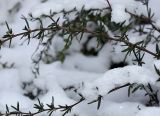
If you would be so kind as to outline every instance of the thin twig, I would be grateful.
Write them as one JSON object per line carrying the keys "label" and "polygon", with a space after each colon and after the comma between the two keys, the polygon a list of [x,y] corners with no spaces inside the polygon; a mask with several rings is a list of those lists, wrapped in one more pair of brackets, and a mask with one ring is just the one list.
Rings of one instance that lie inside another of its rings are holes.
{"label": "thin twig", "polygon": [[106,0],[108,4],[111,11],[112,11],[112,8],[110,3],[109,0]]}
{"label": "thin twig", "polygon": [[131,85],[132,84],[128,83],[127,84],[117,87],[114,88],[107,93],[109,94],[114,91],[120,89]]}

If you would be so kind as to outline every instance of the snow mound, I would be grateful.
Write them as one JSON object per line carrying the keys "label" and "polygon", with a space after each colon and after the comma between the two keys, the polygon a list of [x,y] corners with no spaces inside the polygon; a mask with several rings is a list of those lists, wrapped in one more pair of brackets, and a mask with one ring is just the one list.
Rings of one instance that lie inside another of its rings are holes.
{"label": "snow mound", "polygon": [[96,95],[104,95],[110,91],[111,90],[115,88],[123,85],[128,83],[132,84],[133,83],[143,84],[146,85],[147,83],[154,84],[157,82],[155,81],[159,78],[156,75],[149,70],[145,68],[138,66],[125,66],[127,67],[120,68],[116,68],[108,71],[100,78],[99,78],[92,83],[86,83],[84,88],[85,88],[82,92],[84,96],[88,97],[93,99]]}

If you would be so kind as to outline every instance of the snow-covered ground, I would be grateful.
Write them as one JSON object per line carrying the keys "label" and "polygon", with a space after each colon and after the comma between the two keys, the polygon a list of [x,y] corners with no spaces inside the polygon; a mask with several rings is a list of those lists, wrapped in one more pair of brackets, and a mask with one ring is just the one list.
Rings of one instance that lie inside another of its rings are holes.
{"label": "snow-covered ground", "polygon": [[[73,41],[73,44],[69,50],[70,54],[65,59],[64,63],[57,61],[47,64],[43,62],[40,62],[39,67],[39,74],[36,79],[32,71],[34,67],[33,59],[37,57],[37,54],[44,48],[40,45],[38,50],[36,50],[39,43],[39,40],[31,40],[29,44],[25,41],[19,38],[15,38],[12,42],[10,49],[7,42],[0,50],[0,63],[2,64],[6,63],[7,67],[5,69],[1,65],[0,72],[0,112],[6,112],[6,104],[9,106],[16,106],[18,101],[20,105],[20,109],[26,112],[31,111],[35,112],[34,105],[37,101],[37,98],[31,99],[25,94],[29,92],[36,96],[39,90],[40,90],[38,97],[43,104],[50,104],[52,97],[54,97],[55,105],[59,105],[72,104],[78,101],[79,97],[74,91],[73,89],[67,90],[66,88],[74,86],[86,99],[86,100],[75,107],[71,113],[67,114],[69,116],[75,116],[76,113],[79,116],[151,116],[149,115],[159,116],[160,112],[160,107],[146,107],[145,104],[149,97],[145,97],[145,92],[140,90],[132,94],[128,97],[128,91],[126,87],[112,93],[108,94],[107,93],[114,88],[121,86],[127,83],[135,83],[147,85],[149,83],[159,88],[159,83],[156,82],[158,76],[154,69],[154,64],[158,68],[160,68],[160,61],[155,59],[150,55],[146,53],[144,59],[145,64],[141,67],[134,64],[132,55],[127,58],[127,62],[129,65],[122,68],[110,69],[111,62],[117,63],[123,61],[125,54],[121,52],[123,49],[121,45],[113,46],[108,43],[102,48],[97,56],[86,56],[79,52],[81,47],[81,46],[77,41]],[[48,0],[42,4],[42,0],[0,0],[0,38],[5,34],[6,30],[5,21],[7,21],[14,31],[14,33],[20,33],[24,25],[24,20],[21,19],[22,15],[27,17],[30,12],[35,18],[43,14],[49,14],[50,10],[57,12],[63,9],[70,10],[75,7],[80,10],[84,5],[86,9],[95,8],[103,8],[109,5],[106,0]],[[126,25],[129,23],[130,15],[125,12],[125,9],[138,14],[146,14],[146,9],[142,3],[131,0],[109,0],[112,7],[112,21],[117,22],[122,22],[126,20]],[[160,1],[156,0],[150,0],[149,5],[155,14],[153,18],[156,24],[159,26],[160,18]],[[51,50],[52,57],[56,55],[56,51],[62,49],[64,44],[61,37],[56,37],[55,36]],[[97,98],[99,94],[103,96],[102,103],[98,111],[96,103],[88,105],[87,103]],[[128,35],[131,42],[136,42],[145,37],[143,37],[131,32]],[[146,48],[152,51],[155,51],[155,45],[149,44]],[[62,116],[61,112],[57,111],[53,114],[56,116]],[[31,23],[31,27],[36,28],[37,24]],[[91,47],[95,45],[94,40],[91,45]],[[38,114],[43,116],[48,114]],[[8,12],[12,9],[12,12]]]}

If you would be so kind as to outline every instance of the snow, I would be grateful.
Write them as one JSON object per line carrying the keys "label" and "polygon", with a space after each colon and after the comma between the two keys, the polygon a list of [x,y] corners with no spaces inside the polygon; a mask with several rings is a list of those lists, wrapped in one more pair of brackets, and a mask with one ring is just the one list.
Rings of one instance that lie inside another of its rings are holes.
{"label": "snow", "polygon": [[[7,91],[10,92],[8,91],[17,92],[21,92],[21,89],[19,85],[20,83],[20,81],[17,70],[13,69],[9,69],[11,70],[1,70],[0,72],[1,76],[0,83],[0,88],[1,92],[3,91]],[[11,80],[13,81],[8,81]]]}
{"label": "snow", "polygon": [[154,114],[154,116],[159,116],[160,110],[159,108],[155,107],[151,108],[146,108],[142,110],[138,113],[137,112],[136,116],[149,116]]}
{"label": "snow", "polygon": [[129,23],[130,15],[125,12],[125,6],[124,6],[120,4],[114,4],[116,5],[112,5],[113,10],[112,13],[112,21],[113,21],[117,23],[121,22],[121,23],[125,21],[126,21],[125,24],[128,25]]}
{"label": "snow", "polygon": [[[127,83],[133,84],[134,83],[142,84],[146,85],[146,84],[150,83],[154,85],[157,82],[155,81],[159,78],[155,75],[154,77],[154,73],[153,73],[149,70],[141,67],[139,66],[127,66],[123,68],[116,68],[108,71],[101,77],[91,83],[86,83],[84,90],[82,90],[83,95],[87,98],[92,98],[92,99],[98,95],[102,95],[102,96],[106,94],[111,90],[117,87],[125,85]],[[95,89],[98,88],[98,90]]]}
{"label": "snow", "polygon": [[[78,101],[80,97],[75,91],[76,90],[85,97],[85,101],[74,107],[72,112],[67,116],[71,116],[76,114],[82,116],[120,116],[118,115],[127,116],[148,116],[152,115],[157,116],[160,114],[160,107],[146,107],[146,101],[149,99],[143,95],[145,95],[144,91],[138,90],[128,98],[127,93],[127,87],[123,88],[112,93],[108,94],[109,91],[117,87],[122,86],[127,83],[136,83],[146,85],[149,83],[155,87],[159,88],[158,76],[154,69],[154,65],[160,70],[160,60],[155,60],[151,55],[146,53],[143,60],[145,63],[143,67],[139,66],[134,62],[135,56],[132,54],[126,58],[126,63],[130,66],[126,66],[119,68],[110,69],[112,63],[118,63],[123,61],[125,57],[125,53],[120,52],[125,49],[122,43],[115,44],[111,42],[106,44],[100,49],[96,47],[97,43],[95,38],[91,40],[87,47],[88,50],[92,48],[99,50],[98,54],[94,56],[90,55],[85,55],[80,52],[86,39],[89,35],[85,34],[83,38],[80,42],[74,39],[68,51],[65,59],[63,63],[54,58],[49,64],[42,61],[39,64],[39,75],[35,78],[33,71],[34,66],[33,59],[37,59],[41,52],[46,48],[42,45],[39,45],[39,40],[31,40],[29,44],[26,40],[18,38],[14,38],[11,47],[7,47],[9,43],[5,43],[0,50],[0,111],[5,112],[6,103],[10,107],[11,105],[16,106],[18,101],[20,104],[20,108],[24,111],[37,111],[32,107],[37,101],[37,97],[45,104],[50,104],[52,97],[54,97],[55,105],[71,105]],[[34,17],[38,17],[44,14],[48,14],[51,12],[59,12],[64,9],[68,11],[75,7],[79,10],[84,6],[85,9],[96,8],[103,8],[109,5],[106,0],[48,0],[43,3],[39,0],[0,0],[0,39],[5,34],[6,28],[4,24],[6,20],[16,33],[19,33],[24,26],[24,21],[20,19],[23,15],[27,17],[30,12]],[[121,23],[125,21],[125,25],[129,24],[130,15],[124,11],[126,10],[139,15],[143,14],[147,16],[146,8],[141,3],[134,0],[109,0],[112,7],[111,21],[118,23]],[[58,52],[62,50],[65,44],[62,37],[55,36],[50,47],[49,55],[55,57]],[[155,13],[154,18],[155,23],[159,28],[160,22],[159,6],[160,2],[155,0],[150,0],[149,5]],[[129,42],[135,43],[145,39],[147,35],[139,35],[130,31],[128,34]],[[88,102],[96,99],[98,95],[102,95],[104,97],[102,100],[102,104],[99,110],[96,109],[97,103],[88,105]],[[148,44],[146,48],[151,51],[155,52],[155,44]],[[20,4],[19,8],[14,10],[11,14],[7,11],[13,8],[18,4]],[[30,91],[36,98],[32,99],[25,94]],[[64,20],[61,13],[59,14],[53,18],[61,17],[60,22],[61,25]],[[30,23],[32,29],[38,27],[37,23]],[[57,116],[63,115],[60,111],[56,111],[54,115]],[[3,67],[5,63],[9,66],[13,63],[13,67]],[[44,25],[48,25],[51,21],[46,20]],[[88,25],[89,28],[93,29],[95,25]],[[144,29],[149,32],[147,25]],[[71,21],[75,16],[70,16]],[[157,32],[153,33],[158,36]],[[110,35],[114,35],[111,31]],[[46,113],[39,115],[47,115]],[[69,86],[72,88],[68,90]],[[38,93],[39,89],[41,93]],[[46,40],[42,42],[48,41]]]}
{"label": "snow", "polygon": [[[105,107],[101,106],[104,107],[98,112],[100,112],[99,116],[105,116],[103,115],[112,116],[119,116],[116,114],[119,114],[123,116],[135,116],[140,110],[141,109],[145,108],[144,107],[142,104],[138,103],[126,102],[122,103],[108,102],[106,106]],[[129,108],[129,110],[125,110],[127,109]],[[112,109],[116,109],[116,111],[114,110]],[[145,116],[147,115],[142,115]],[[141,114],[140,116],[142,116]]]}

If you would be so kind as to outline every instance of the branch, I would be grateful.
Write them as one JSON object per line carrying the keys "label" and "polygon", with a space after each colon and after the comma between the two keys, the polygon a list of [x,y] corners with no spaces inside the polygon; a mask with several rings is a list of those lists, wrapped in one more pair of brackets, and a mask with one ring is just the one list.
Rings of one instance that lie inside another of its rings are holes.
{"label": "branch", "polygon": [[113,41],[122,42],[126,44],[128,46],[133,46],[133,47],[143,51],[157,58],[158,60],[160,56],[157,54],[146,49],[145,47],[139,46],[130,42],[127,40],[119,38],[117,38],[119,39],[115,38],[107,37],[109,36],[105,33],[99,33],[92,31],[89,30],[85,28],[80,30],[81,29],[74,28],[70,29],[72,28],[69,29],[68,27],[59,26],[57,25],[56,29],[54,28],[43,28],[30,30],[28,33],[28,31],[24,32],[11,35],[11,37],[0,41],[1,45],[6,42],[11,40],[11,39],[16,37],[25,35],[25,34],[37,32],[42,31],[50,31],[48,30],[53,31],[62,30],[76,32],[83,32],[91,34],[95,36],[100,36],[104,37],[109,41]]}

